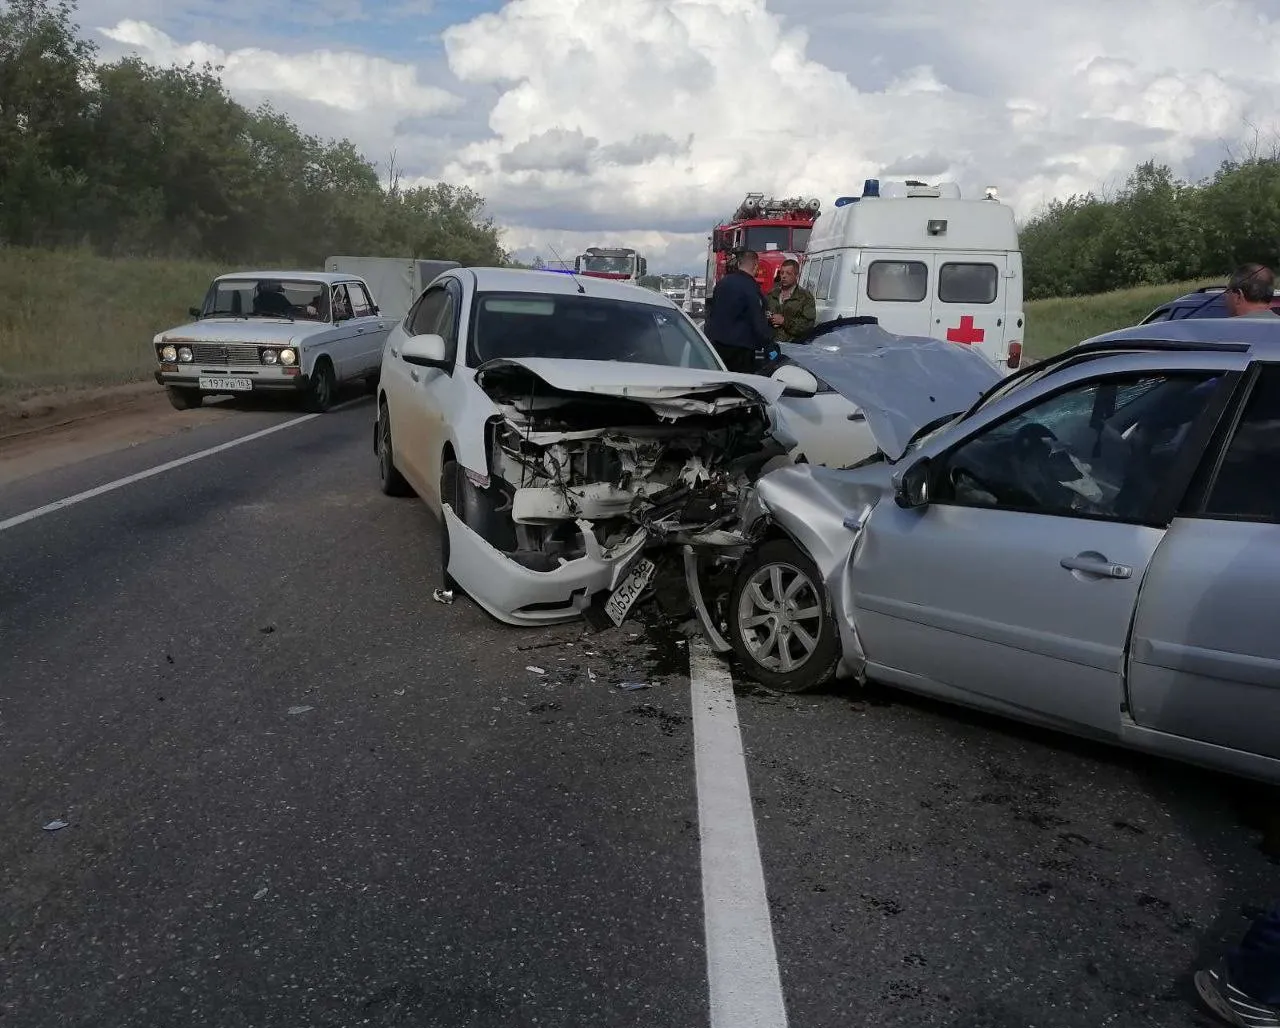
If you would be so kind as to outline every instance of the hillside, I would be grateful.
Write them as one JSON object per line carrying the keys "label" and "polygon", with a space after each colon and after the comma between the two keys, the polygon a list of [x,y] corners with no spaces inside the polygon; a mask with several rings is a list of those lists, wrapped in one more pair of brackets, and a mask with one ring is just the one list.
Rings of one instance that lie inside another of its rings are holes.
{"label": "hillside", "polygon": [[[199,303],[212,276],[233,268],[208,262],[98,257],[86,251],[61,252],[0,248],[0,277],[9,284],[9,303],[0,306],[0,393],[38,389],[115,384],[146,380],[155,365],[150,341],[156,332],[185,321],[188,306]],[[1099,332],[1136,323],[1161,302],[1204,283],[1183,283],[1166,286],[1143,287],[1086,297],[1028,301],[1026,347],[1028,357],[1040,359]]]}

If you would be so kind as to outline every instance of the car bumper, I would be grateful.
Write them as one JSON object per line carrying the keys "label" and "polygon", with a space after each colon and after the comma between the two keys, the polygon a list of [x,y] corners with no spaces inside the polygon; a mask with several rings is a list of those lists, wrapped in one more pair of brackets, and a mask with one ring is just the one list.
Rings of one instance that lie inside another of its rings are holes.
{"label": "car bumper", "polygon": [[476,603],[497,619],[510,625],[531,626],[561,623],[578,619],[598,594],[615,589],[641,554],[647,541],[647,533],[641,531],[608,554],[596,553],[565,562],[552,572],[533,571],[505,557],[460,520],[447,504],[443,509],[449,540],[449,574]]}
{"label": "car bumper", "polygon": [[[309,386],[309,376],[300,372],[289,376],[280,368],[206,368],[194,369],[182,368],[171,370],[161,368],[153,373],[158,384],[171,387],[198,389],[208,394],[243,394],[247,392],[271,391],[276,392],[302,392]],[[214,388],[201,385],[201,379],[247,379],[251,384],[250,390]]]}

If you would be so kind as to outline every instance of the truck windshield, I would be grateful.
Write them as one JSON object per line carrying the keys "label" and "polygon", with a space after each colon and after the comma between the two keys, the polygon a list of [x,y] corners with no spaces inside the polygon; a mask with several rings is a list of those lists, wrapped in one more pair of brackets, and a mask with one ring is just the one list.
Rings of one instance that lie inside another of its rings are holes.
{"label": "truck windshield", "polygon": [[329,289],[323,282],[301,280],[258,278],[221,279],[214,283],[205,302],[202,316],[279,317],[302,320],[330,321]]}
{"label": "truck windshield", "polygon": [[469,363],[473,368],[495,358],[549,358],[627,362],[717,371],[721,366],[705,340],[680,313],[668,307],[583,295],[481,292],[477,297],[469,345]]}
{"label": "truck windshield", "polygon": [[621,257],[585,255],[581,259],[581,272],[586,273],[617,274],[631,275],[634,265],[634,258],[630,256]]}
{"label": "truck windshield", "polygon": [[791,250],[798,252],[805,252],[811,235],[812,227],[796,227],[792,229],[792,241]]}
{"label": "truck windshield", "polygon": [[770,250],[786,250],[790,248],[791,227],[784,225],[758,225],[745,228],[745,248],[761,254]]}

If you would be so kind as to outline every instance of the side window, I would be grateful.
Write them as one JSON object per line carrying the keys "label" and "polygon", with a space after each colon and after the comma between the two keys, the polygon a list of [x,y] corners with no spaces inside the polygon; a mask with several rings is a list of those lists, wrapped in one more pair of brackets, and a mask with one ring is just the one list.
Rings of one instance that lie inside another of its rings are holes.
{"label": "side window", "polygon": [[425,292],[410,313],[406,327],[412,335],[434,334],[445,305],[450,298],[444,287],[436,287]]}
{"label": "side window", "polygon": [[332,293],[333,319],[336,322],[349,319],[353,316],[351,302],[345,285],[341,284],[335,286]]}
{"label": "side window", "polygon": [[372,304],[362,284],[353,282],[347,284],[347,288],[352,307],[352,316],[356,318],[372,316]]}
{"label": "side window", "polygon": [[928,289],[928,268],[925,263],[914,261],[891,261],[879,260],[871,263],[867,273],[867,294],[869,299],[878,302],[919,302],[925,299]]}
{"label": "side window", "polygon": [[829,256],[822,259],[816,290],[814,294],[816,299],[829,299],[831,282],[834,271],[835,257]]}
{"label": "side window", "polygon": [[1149,324],[1171,320],[1173,308],[1163,308],[1156,311],[1145,319],[1141,324]]}
{"label": "side window", "polygon": [[1280,365],[1265,365],[1253,388],[1216,476],[1203,511],[1212,518],[1257,520],[1280,522]]}
{"label": "side window", "polygon": [[1216,374],[1160,374],[1115,376],[1079,384],[1040,401],[993,426],[985,428],[938,461],[936,501],[1023,511],[1039,514],[1140,522],[1150,519],[1153,504],[1174,468],[1188,434],[1220,379]]}
{"label": "side window", "polygon": [[456,355],[457,343],[457,303],[453,294],[447,288],[442,290],[445,296],[433,331],[444,339],[446,344],[446,352],[451,362]]}
{"label": "side window", "polygon": [[997,300],[999,273],[996,265],[988,263],[948,262],[940,267],[938,277],[938,299],[944,303],[989,304]]}

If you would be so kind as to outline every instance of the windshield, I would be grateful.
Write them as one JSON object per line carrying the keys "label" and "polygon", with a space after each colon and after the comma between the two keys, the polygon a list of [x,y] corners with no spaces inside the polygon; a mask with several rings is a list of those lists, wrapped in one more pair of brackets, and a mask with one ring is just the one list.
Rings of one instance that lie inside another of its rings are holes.
{"label": "windshield", "polygon": [[745,248],[761,253],[773,250],[789,250],[791,227],[784,225],[763,225],[761,226],[748,226],[745,230]]}
{"label": "windshield", "polygon": [[661,278],[661,288],[665,290],[673,290],[684,289],[687,284],[687,280],[681,276],[672,276],[668,275]]}
{"label": "windshield", "polygon": [[551,358],[630,362],[672,367],[712,370],[722,369],[708,343],[678,311],[655,305],[578,294],[480,293],[477,297],[469,348],[469,362],[473,368],[495,358]]}
{"label": "windshield", "polygon": [[634,265],[634,256],[623,256],[619,257],[607,256],[584,255],[580,258],[581,264],[581,271],[585,273],[621,274],[631,275]]}
{"label": "windshield", "polygon": [[242,279],[226,279],[215,282],[206,301],[202,316],[264,316],[328,322],[330,318],[329,289],[324,283],[314,281],[264,278],[246,278]]}
{"label": "windshield", "polygon": [[805,252],[812,232],[812,227],[798,227],[792,229],[792,251]]}

